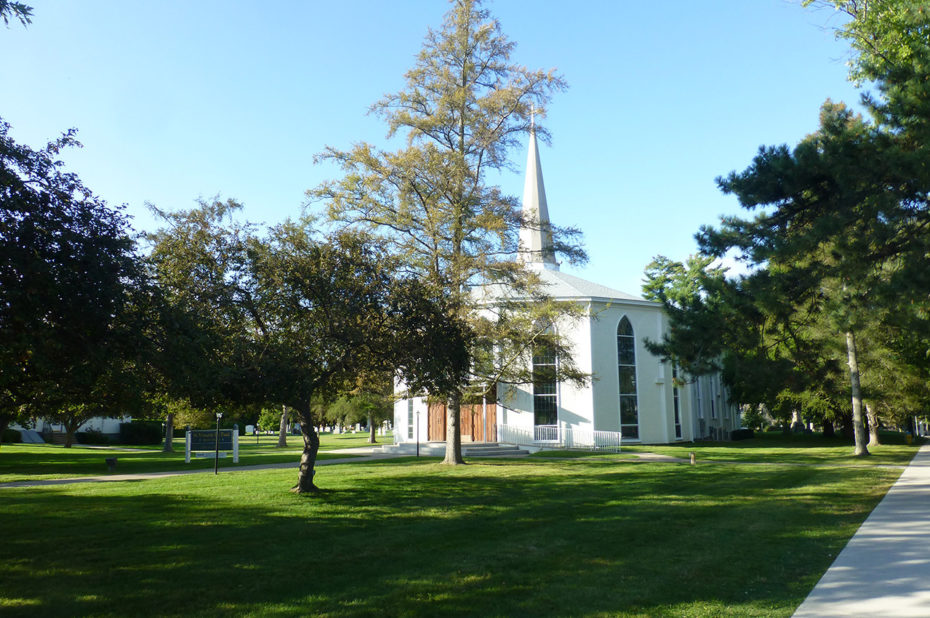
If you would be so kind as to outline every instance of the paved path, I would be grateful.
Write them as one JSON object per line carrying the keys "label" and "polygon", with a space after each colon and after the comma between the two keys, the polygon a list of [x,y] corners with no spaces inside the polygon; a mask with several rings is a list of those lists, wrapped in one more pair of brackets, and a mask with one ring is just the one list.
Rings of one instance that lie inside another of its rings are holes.
{"label": "paved path", "polygon": [[896,483],[866,520],[795,613],[794,618],[825,617],[930,616],[930,444],[922,447]]}
{"label": "paved path", "polygon": [[[133,481],[192,474],[213,473],[213,468],[201,468],[197,469],[146,473],[118,474],[112,474],[93,476],[52,479],[45,479],[30,481],[17,481],[5,483],[0,483],[0,489],[18,487],[35,487],[81,483],[125,481]],[[317,460],[316,466],[402,457],[407,455],[384,454],[379,452],[380,447],[358,447],[325,452],[328,454],[337,453],[354,456],[348,457]],[[298,468],[299,461],[220,468],[222,474],[265,469]]]}

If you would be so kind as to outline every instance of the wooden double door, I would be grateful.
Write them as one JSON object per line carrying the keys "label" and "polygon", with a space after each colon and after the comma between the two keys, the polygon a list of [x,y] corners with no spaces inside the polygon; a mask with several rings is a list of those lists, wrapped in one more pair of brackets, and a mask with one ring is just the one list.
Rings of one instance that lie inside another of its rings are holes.
{"label": "wooden double door", "polygon": [[[475,442],[493,442],[497,441],[496,430],[496,404],[492,403],[482,404],[461,404],[461,433],[463,441],[470,439]],[[433,441],[446,441],[446,405],[442,403],[430,403],[429,407],[428,422],[428,440]]]}

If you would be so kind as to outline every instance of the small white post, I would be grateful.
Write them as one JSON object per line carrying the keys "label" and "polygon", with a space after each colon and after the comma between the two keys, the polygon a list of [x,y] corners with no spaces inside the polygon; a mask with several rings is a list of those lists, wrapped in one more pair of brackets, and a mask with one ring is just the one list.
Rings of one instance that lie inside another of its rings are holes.
{"label": "small white post", "polygon": [[239,462],[239,434],[238,430],[234,427],[232,435],[233,447],[233,460],[235,464]]}
{"label": "small white post", "polygon": [[186,438],[185,440],[186,444],[185,451],[185,463],[190,463],[191,459],[191,431],[189,426],[185,434]]}

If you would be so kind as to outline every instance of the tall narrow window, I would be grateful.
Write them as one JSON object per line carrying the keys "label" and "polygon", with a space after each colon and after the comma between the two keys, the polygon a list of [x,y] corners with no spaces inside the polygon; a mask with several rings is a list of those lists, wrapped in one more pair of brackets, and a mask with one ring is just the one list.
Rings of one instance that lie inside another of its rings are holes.
{"label": "tall narrow window", "polygon": [[534,424],[538,426],[543,425],[557,425],[557,356],[552,346],[545,343],[535,345],[533,352],[533,388]]}
{"label": "tall narrow window", "polygon": [[672,368],[673,400],[675,439],[682,439],[682,431],[680,411],[680,400],[678,384],[678,373],[677,366],[673,363]]}
{"label": "tall narrow window", "polygon": [[408,395],[407,403],[408,423],[408,439],[414,439],[414,404],[412,396]]}
{"label": "tall narrow window", "polygon": [[636,382],[635,339],[632,327],[628,318],[624,316],[618,325],[617,334],[619,385],[620,419],[623,438],[639,439],[638,408]]}
{"label": "tall narrow window", "polygon": [[694,404],[699,418],[703,420],[704,416],[702,405],[702,398],[700,386],[700,379],[696,379],[694,383],[693,393],[694,395]]}

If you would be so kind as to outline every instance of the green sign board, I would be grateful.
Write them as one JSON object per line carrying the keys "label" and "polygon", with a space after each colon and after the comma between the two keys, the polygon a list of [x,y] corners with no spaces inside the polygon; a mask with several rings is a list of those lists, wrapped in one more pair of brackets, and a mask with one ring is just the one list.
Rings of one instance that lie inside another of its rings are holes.
{"label": "green sign board", "polygon": [[[212,451],[217,450],[216,435],[216,430],[199,430],[190,432],[190,451]],[[220,430],[219,435],[219,439],[218,450],[225,451],[233,450],[233,430]]]}

